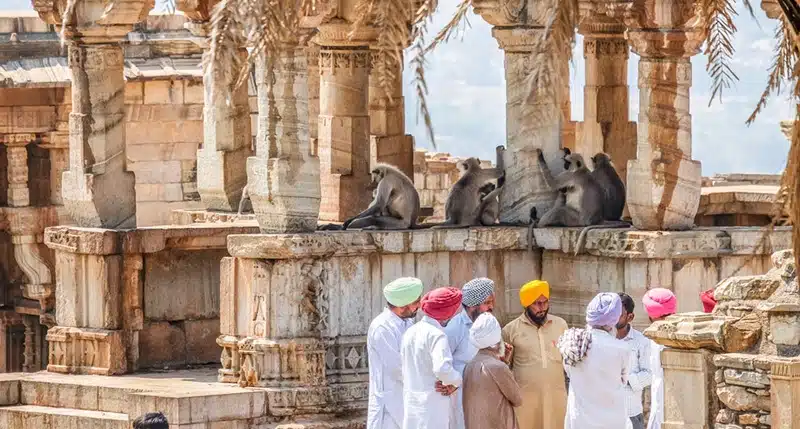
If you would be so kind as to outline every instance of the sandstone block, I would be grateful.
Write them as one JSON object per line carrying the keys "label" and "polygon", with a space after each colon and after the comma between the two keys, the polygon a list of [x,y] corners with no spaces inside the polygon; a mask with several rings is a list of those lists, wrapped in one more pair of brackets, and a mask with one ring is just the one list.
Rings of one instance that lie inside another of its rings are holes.
{"label": "sandstone block", "polygon": [[145,322],[143,330],[139,332],[139,349],[140,353],[139,366],[142,368],[159,368],[165,366],[177,366],[186,364],[186,339],[184,330],[180,323],[158,322]]}
{"label": "sandstone block", "polygon": [[195,120],[188,120],[184,121],[156,122],[129,122],[125,124],[126,141],[127,145],[182,142],[199,142],[203,141],[203,122]]}
{"label": "sandstone block", "polygon": [[145,271],[144,298],[145,318],[151,320],[160,320],[177,321],[193,319],[216,319],[219,314],[219,298],[220,260],[227,254],[225,250],[192,251],[172,250],[145,255]]}
{"label": "sandstone block", "polygon": [[20,389],[20,380],[2,380],[0,383],[0,406],[13,405],[19,403]]}
{"label": "sandstone block", "polygon": [[186,143],[141,144],[129,147],[126,153],[129,163],[144,161],[158,161],[189,160],[194,161],[196,158],[196,153],[199,146],[199,142],[189,142]]}
{"label": "sandstone block", "polygon": [[152,184],[177,183],[181,182],[181,161],[142,161],[128,164],[128,169],[134,172],[137,184]]}
{"label": "sandstone block", "polygon": [[126,82],[125,89],[125,105],[134,104],[142,104],[144,101],[144,82]]}
{"label": "sandstone block", "polygon": [[184,104],[183,89],[183,81],[161,80],[150,80],[144,82],[144,104]]}
{"label": "sandstone block", "polygon": [[740,425],[757,425],[759,422],[758,415],[750,413],[740,414],[738,421]]}
{"label": "sandstone block", "polygon": [[726,424],[733,423],[736,418],[736,413],[729,409],[723,407],[717,414],[715,421],[720,424]]}
{"label": "sandstone block", "polygon": [[775,344],[788,345],[800,345],[800,319],[798,316],[790,315],[775,315],[770,318],[770,335],[771,339]]}
{"label": "sandstone block", "polygon": [[727,384],[749,387],[759,389],[763,389],[769,386],[770,380],[766,374],[750,371],[744,371],[732,369],[724,369],[724,379]]}
{"label": "sandstone block", "polygon": [[726,386],[717,388],[716,393],[720,400],[729,408],[738,411],[755,411],[759,410],[770,411],[770,402],[769,398],[760,397],[757,395],[748,391],[744,387],[736,386]]}
{"label": "sandstone block", "polygon": [[184,100],[183,102],[187,104],[197,104],[202,105],[204,102],[204,87],[201,81],[189,80],[184,80],[183,82],[184,86],[183,90]]}
{"label": "sandstone block", "polygon": [[187,364],[196,364],[219,363],[221,348],[217,345],[216,340],[220,333],[220,326],[219,319],[207,319],[205,320],[188,320],[184,322],[184,327],[186,346],[186,356]]}
{"label": "sandstone block", "polygon": [[774,278],[763,276],[743,276],[739,277],[731,277],[721,282],[714,290],[714,295],[717,300],[760,300],[769,298],[781,283],[779,278]]}

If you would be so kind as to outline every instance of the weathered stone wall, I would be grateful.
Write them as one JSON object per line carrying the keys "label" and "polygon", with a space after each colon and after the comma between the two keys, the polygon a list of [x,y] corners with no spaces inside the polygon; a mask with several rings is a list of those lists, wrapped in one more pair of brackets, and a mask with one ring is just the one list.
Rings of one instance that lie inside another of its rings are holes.
{"label": "weathered stone wall", "polygon": [[203,140],[203,86],[201,80],[155,80],[149,81],[127,82],[125,90],[126,108],[126,131],[128,170],[136,173],[137,225],[143,226],[168,224],[171,210],[182,208],[196,208],[200,206],[196,183],[197,151]]}
{"label": "weathered stone wall", "polygon": [[770,409],[771,405],[770,394],[770,370],[771,364],[767,356],[740,354],[721,354],[714,357],[714,362],[716,369],[714,376],[716,394],[720,401],[721,407],[715,418],[715,422],[726,429],[768,429],[771,424]]}

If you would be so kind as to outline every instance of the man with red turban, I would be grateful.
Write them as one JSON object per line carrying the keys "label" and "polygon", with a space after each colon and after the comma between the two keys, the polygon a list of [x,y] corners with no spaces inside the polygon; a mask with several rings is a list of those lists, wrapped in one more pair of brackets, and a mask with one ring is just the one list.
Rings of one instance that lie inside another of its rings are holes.
{"label": "man with red turban", "polygon": [[450,426],[451,412],[455,395],[451,394],[461,385],[462,379],[461,373],[454,368],[452,355],[444,327],[461,310],[462,294],[459,289],[451,287],[440,287],[426,294],[421,301],[421,308],[424,315],[422,319],[406,331],[402,340],[400,353],[402,365],[404,408],[403,429],[446,429]]}

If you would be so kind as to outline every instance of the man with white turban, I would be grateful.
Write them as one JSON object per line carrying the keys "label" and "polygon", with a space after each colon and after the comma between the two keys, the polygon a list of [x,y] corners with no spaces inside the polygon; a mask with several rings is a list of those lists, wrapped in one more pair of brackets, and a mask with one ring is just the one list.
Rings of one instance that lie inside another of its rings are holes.
{"label": "man with white turban", "polygon": [[451,420],[453,392],[462,385],[462,374],[454,368],[452,355],[444,329],[460,309],[463,295],[459,289],[451,287],[440,287],[429,292],[422,298],[421,305],[424,317],[410,328],[403,337],[400,350],[403,378],[403,396],[404,406],[403,429],[448,429]]}
{"label": "man with white turban", "polygon": [[567,403],[567,412],[564,425],[565,429],[602,429],[625,428],[628,421],[625,386],[628,378],[630,349],[625,343],[616,338],[615,326],[618,322],[622,313],[622,301],[617,293],[606,292],[597,295],[589,304],[586,311],[587,329],[569,329],[558,341],[557,345],[563,357],[563,363],[570,381]]}
{"label": "man with white turban", "polygon": [[[495,301],[494,290],[494,282],[487,278],[476,278],[466,283],[462,288],[462,303],[463,310],[444,328],[452,352],[455,369],[463,374],[464,368],[471,361],[478,351],[471,343],[469,339],[470,328],[475,320],[482,314],[493,311]],[[452,404],[454,408],[452,412],[455,419],[451,423],[451,429],[464,429],[463,392],[459,389],[456,393]]]}
{"label": "man with white turban", "polygon": [[523,406],[515,409],[519,429],[563,429],[567,397],[565,383],[565,375],[556,341],[568,328],[566,321],[559,317],[549,314],[550,304],[550,286],[545,280],[533,280],[523,285],[519,292],[520,302],[525,310],[520,316],[506,325],[502,331],[503,340],[512,346],[511,366],[515,379],[521,388]]}
{"label": "man with white turban", "polygon": [[478,351],[476,355],[467,365],[464,372],[463,391],[466,429],[517,429],[514,407],[523,406],[521,391],[509,368],[500,358],[505,353],[500,325],[491,313],[484,313],[477,317],[470,329],[470,341]]}
{"label": "man with white turban", "polygon": [[423,286],[421,280],[414,278],[398,278],[384,287],[384,296],[387,302],[387,308],[373,320],[368,329],[367,344],[369,367],[369,391],[367,429],[401,429],[403,420],[403,382],[400,357],[400,350],[402,337],[408,328],[412,326],[419,307]]}

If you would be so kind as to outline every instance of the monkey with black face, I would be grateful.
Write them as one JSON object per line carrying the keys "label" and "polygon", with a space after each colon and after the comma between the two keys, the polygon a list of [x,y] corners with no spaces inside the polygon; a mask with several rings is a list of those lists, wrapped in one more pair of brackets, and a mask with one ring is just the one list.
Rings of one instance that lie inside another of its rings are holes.
{"label": "monkey with black face", "polygon": [[485,206],[481,211],[480,220],[481,225],[486,226],[496,225],[498,223],[499,207],[499,202],[498,198],[499,190],[502,186],[503,181],[503,177],[498,179],[498,186],[495,186],[493,183],[489,182],[482,186],[479,190],[481,203]]}
{"label": "monkey with black face", "polygon": [[605,221],[620,221],[626,202],[626,191],[625,186],[619,175],[613,165],[609,156],[603,152],[599,152],[591,158],[593,166],[591,174],[594,179],[601,187],[604,191],[603,212]]}
{"label": "monkey with black face", "polygon": [[486,206],[498,196],[501,188],[494,189],[481,201],[480,190],[488,181],[501,178],[504,173],[504,147],[499,145],[496,149],[497,159],[497,167],[484,169],[477,158],[469,158],[461,162],[462,175],[452,187],[445,204],[445,212],[446,220],[442,223],[431,228],[480,226],[481,224],[482,213]]}
{"label": "monkey with black face", "polygon": [[603,191],[599,184],[591,177],[591,173],[585,164],[581,155],[573,153],[563,156],[565,171],[554,177],[542,154],[541,150],[537,150],[538,164],[546,182],[550,188],[564,193],[563,204],[557,203],[536,222],[538,227],[555,226],[573,227],[593,225],[603,221]]}
{"label": "monkey with black face", "polygon": [[420,208],[420,201],[418,193],[412,181],[399,169],[389,164],[378,164],[371,171],[372,180],[371,185],[376,187],[373,200],[368,208],[354,217],[345,221],[341,228],[345,229],[410,229],[415,227]]}

